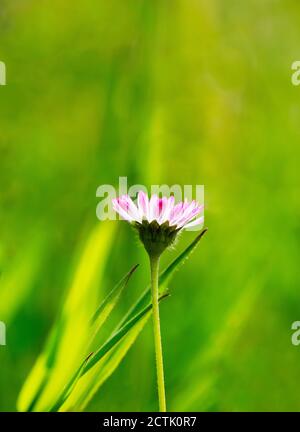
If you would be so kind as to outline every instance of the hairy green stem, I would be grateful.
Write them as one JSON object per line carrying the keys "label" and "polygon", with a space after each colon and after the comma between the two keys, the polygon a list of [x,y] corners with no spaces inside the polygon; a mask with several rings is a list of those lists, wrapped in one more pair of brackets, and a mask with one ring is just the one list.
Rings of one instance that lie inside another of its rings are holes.
{"label": "hairy green stem", "polygon": [[166,412],[166,403],[165,390],[164,379],[163,358],[160,326],[159,305],[158,276],[159,278],[159,256],[150,256],[151,278],[152,309],[153,315],[153,324],[154,338],[155,350],[156,362],[157,380],[158,390],[159,408],[160,412]]}

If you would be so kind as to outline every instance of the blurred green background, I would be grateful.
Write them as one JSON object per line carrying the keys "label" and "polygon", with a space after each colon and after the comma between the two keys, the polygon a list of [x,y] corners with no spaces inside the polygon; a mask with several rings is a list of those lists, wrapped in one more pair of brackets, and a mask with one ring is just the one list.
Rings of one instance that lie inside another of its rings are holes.
{"label": "blurred green background", "polygon": [[[0,88],[0,267],[0,319],[7,324],[7,346],[0,346],[0,411],[15,411],[19,392],[43,346],[66,294],[69,281],[76,268],[76,259],[91,230],[100,223],[96,218],[96,188],[103,183],[117,185],[119,176],[128,176],[128,184],[204,184],[207,234],[194,254],[171,284],[172,295],[161,307],[167,397],[170,410],[251,411],[299,410],[300,348],[291,344],[291,323],[300,319],[299,290],[300,277],[299,256],[300,213],[299,190],[300,89],[291,85],[291,65],[300,55],[300,8],[298,0],[226,0],[154,0],[66,1],[2,0],[0,14],[0,58],[7,66],[7,86]],[[88,406],[88,410],[109,411],[144,411],[157,409],[152,329],[149,322],[117,370],[104,384]],[[118,226],[108,250],[100,298],[136,263],[141,264],[113,315],[116,322],[148,283],[148,264],[144,253],[126,223],[108,222]],[[164,255],[163,266],[170,262],[194,237],[196,233],[185,233],[174,250]]]}

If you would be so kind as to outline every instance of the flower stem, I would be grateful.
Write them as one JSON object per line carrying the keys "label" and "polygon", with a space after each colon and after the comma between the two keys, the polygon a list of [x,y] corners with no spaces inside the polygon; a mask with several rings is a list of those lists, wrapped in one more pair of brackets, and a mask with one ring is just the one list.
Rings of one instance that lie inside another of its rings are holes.
{"label": "flower stem", "polygon": [[166,412],[166,403],[165,390],[164,379],[163,358],[161,336],[160,324],[159,307],[159,300],[158,302],[159,294],[158,286],[159,268],[159,256],[150,256],[151,278],[152,309],[153,313],[153,324],[154,336],[155,352],[156,360],[157,380],[158,390],[159,408],[160,412]]}

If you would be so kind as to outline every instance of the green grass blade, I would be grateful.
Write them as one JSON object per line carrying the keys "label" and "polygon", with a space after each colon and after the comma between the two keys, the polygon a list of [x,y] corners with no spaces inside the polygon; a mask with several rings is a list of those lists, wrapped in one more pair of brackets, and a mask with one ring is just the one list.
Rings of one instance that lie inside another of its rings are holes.
{"label": "green grass blade", "polygon": [[[83,371],[83,375],[78,381],[74,392],[66,403],[61,409],[62,411],[71,409],[78,410],[83,410],[91,398],[105,381],[114,371],[118,366],[138,336],[151,315],[150,294],[149,288],[147,288],[117,327],[114,334],[109,339],[85,365]],[[196,248],[207,229],[204,229],[190,244],[160,275],[160,286],[161,298],[167,295],[167,287],[176,272]]]}
{"label": "green grass blade", "polygon": [[[138,314],[129,321],[109,338],[95,353],[89,355],[87,359],[84,360],[78,371],[67,387],[53,410],[57,411],[65,401],[79,379],[89,372],[93,368],[95,368],[100,362],[100,367],[102,367],[101,361],[112,349],[116,347],[123,337],[128,335],[131,330],[135,328],[142,319],[144,317],[151,311],[152,305],[150,304],[146,307]],[[88,392],[93,385],[93,379],[88,387]]]}
{"label": "green grass blade", "polygon": [[199,242],[207,231],[209,229],[204,228],[199,234],[179,256],[161,273],[159,280],[159,284],[160,294],[163,294],[174,275],[190,256],[197,246]]}
{"label": "green grass blade", "polygon": [[[207,228],[204,228],[199,234],[187,247],[184,251],[175,258],[167,268],[163,270],[159,277],[159,291],[162,296],[167,292],[168,285],[171,281],[174,275],[185,262],[196,248],[204,235],[207,231]],[[135,315],[148,303],[149,303],[151,298],[150,289],[149,285],[142,294],[137,301],[123,318],[120,323],[119,327],[123,326],[125,322],[132,318]]]}
{"label": "green grass blade", "polygon": [[89,360],[85,365],[83,369],[82,374],[83,375],[92,367],[111,349],[121,340],[124,335],[129,332],[134,325],[148,312],[149,312],[152,307],[151,303],[135,316],[125,323],[123,327],[122,327],[109,338],[99,349]]}
{"label": "green grass blade", "polygon": [[[97,334],[101,327],[108,317],[116,305],[123,291],[127,285],[132,275],[135,271],[139,265],[135,265],[116,285],[106,297],[102,302],[96,311],[92,318],[90,322],[91,328],[91,338],[88,344],[91,345],[95,335]],[[79,368],[63,391],[59,399],[54,405],[51,409],[51,411],[55,411],[62,405],[69,395],[74,387],[77,381],[81,377],[84,366],[88,361],[93,354],[92,353],[84,360]]]}
{"label": "green grass blade", "polygon": [[68,384],[64,390],[62,394],[58,400],[54,405],[49,411],[52,412],[56,412],[64,402],[71,393],[75,386],[82,373],[84,366],[89,359],[93,354],[92,352],[82,363],[78,370]]}
{"label": "green grass blade", "polygon": [[90,345],[91,345],[95,337],[104,323],[107,319],[117,304],[120,298],[123,291],[127,285],[132,275],[136,270],[139,264],[137,264],[125,275],[111,291],[102,302],[96,311],[92,318],[90,323],[91,327],[91,331],[92,337],[91,335]]}
{"label": "green grass blade", "polygon": [[144,315],[134,327],[121,339],[119,343],[100,359],[97,364],[78,380],[74,389],[66,401],[58,411],[83,411],[101,386],[113,373],[117,368],[143,329],[148,320],[151,315],[151,310],[145,315]]}
{"label": "green grass blade", "polygon": [[18,410],[23,411],[33,410],[38,411],[47,411],[54,406],[58,398],[62,393],[66,385],[73,377],[82,361],[82,357],[86,352],[91,335],[90,319],[98,304],[100,282],[103,276],[106,261],[112,246],[115,229],[113,224],[102,223],[94,228],[85,242],[80,249],[68,292],[60,315],[53,327],[52,334],[44,350],[41,354],[24,384],[18,399]]}

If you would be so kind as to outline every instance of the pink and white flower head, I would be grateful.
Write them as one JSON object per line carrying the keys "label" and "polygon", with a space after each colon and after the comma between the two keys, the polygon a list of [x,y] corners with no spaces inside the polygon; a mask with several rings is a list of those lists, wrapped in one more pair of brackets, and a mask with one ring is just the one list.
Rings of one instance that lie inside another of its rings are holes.
{"label": "pink and white flower head", "polygon": [[160,255],[167,247],[172,245],[179,231],[197,226],[203,224],[204,220],[203,214],[200,216],[203,210],[203,206],[201,206],[195,201],[189,202],[186,200],[175,205],[175,200],[173,196],[160,198],[155,194],[149,199],[147,195],[142,191],[138,192],[137,204],[133,202],[129,195],[123,195],[118,198],[112,200],[114,210],[125,220],[131,223],[138,230],[140,238],[149,254],[155,254]]}

